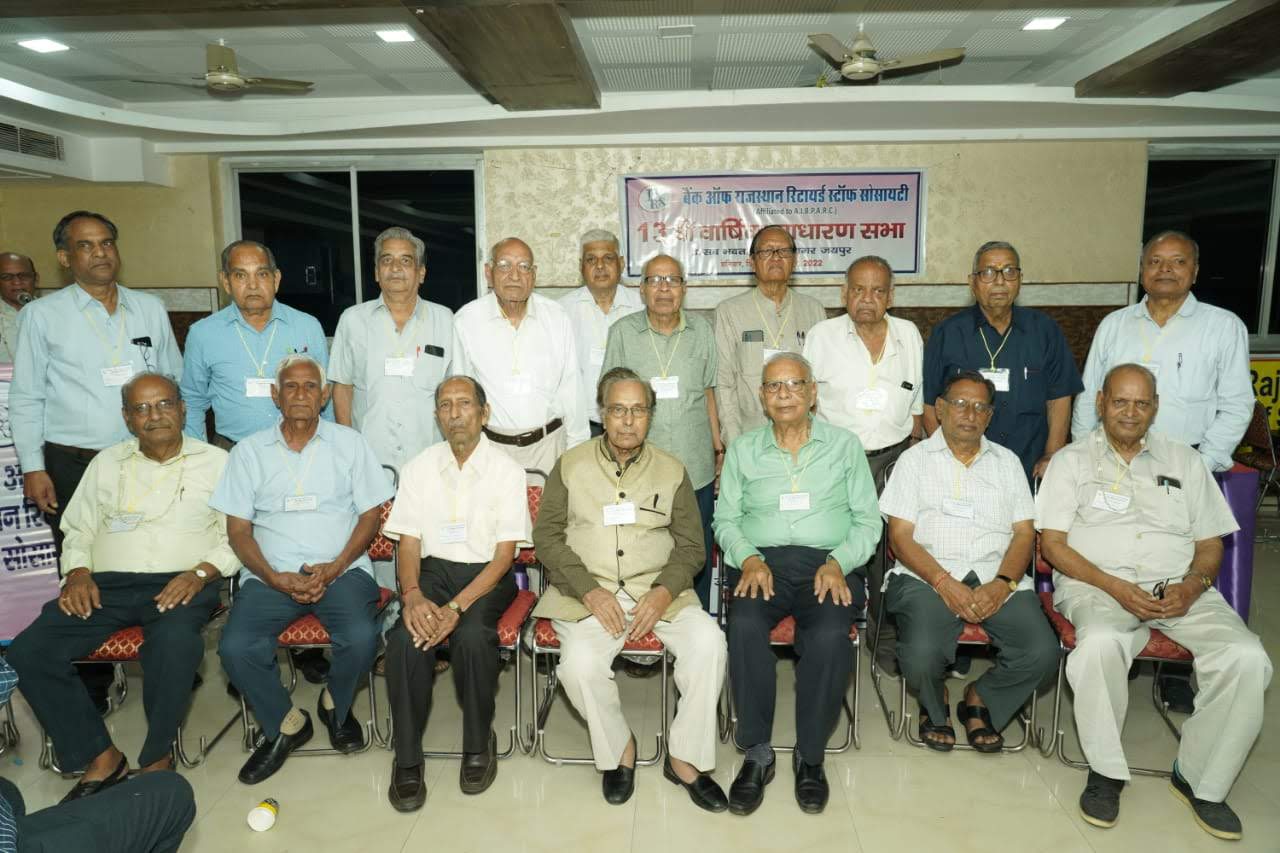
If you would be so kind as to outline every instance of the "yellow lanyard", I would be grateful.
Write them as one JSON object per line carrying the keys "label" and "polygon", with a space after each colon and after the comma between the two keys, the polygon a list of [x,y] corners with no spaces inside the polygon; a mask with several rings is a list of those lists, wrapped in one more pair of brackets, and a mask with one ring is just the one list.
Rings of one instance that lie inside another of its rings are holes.
{"label": "yellow lanyard", "polygon": [[770,340],[772,349],[778,350],[783,349],[782,344],[785,329],[794,304],[794,300],[789,301],[786,309],[781,319],[777,334],[774,334],[761,307],[757,292],[752,290],[752,300],[764,327],[764,332]]}
{"label": "yellow lanyard", "polygon": [[[295,490],[294,494],[299,496],[303,495],[303,485],[312,466],[319,453],[317,448],[306,462],[300,473],[298,469],[289,459],[280,443],[276,443],[275,446],[284,464],[295,483]],[[307,448],[305,446],[300,456],[305,456]]]}
{"label": "yellow lanyard", "polygon": [[279,327],[278,323],[272,323],[272,331],[262,355],[261,360],[256,356],[250,347],[238,324],[233,323],[242,344],[258,377],[262,378],[266,376],[265,370],[270,354],[270,350]]}
{"label": "yellow lanyard", "polygon": [[392,346],[396,358],[403,358],[406,350],[405,341],[412,342],[415,333],[420,319],[416,307],[413,314],[401,332],[396,331],[395,322],[388,308],[388,320],[391,334]]}
{"label": "yellow lanyard", "polygon": [[980,327],[978,330],[979,335],[983,343],[990,360],[990,369],[996,370],[996,359],[1007,343],[1011,335],[1012,329],[1012,321],[1010,327],[1006,332],[1002,339],[999,347],[992,353],[984,332]]}
{"label": "yellow lanyard", "polygon": [[172,497],[163,509],[146,520],[152,520],[160,517],[167,513],[181,491],[185,461],[185,456],[181,456],[177,465],[162,466],[162,472],[145,492],[135,497],[132,495],[134,483],[142,485],[136,474],[136,460],[131,456],[127,466],[121,466],[118,488],[118,510],[132,514],[138,512],[138,506],[157,491],[168,480],[176,469],[177,479]]}
{"label": "yellow lanyard", "polygon": [[882,361],[886,351],[889,340],[889,330],[886,328],[885,338],[878,354],[872,355],[870,349],[866,346],[866,342],[858,335],[859,340],[861,341],[868,354],[870,364],[868,372],[867,388],[872,388],[876,386],[878,375],[878,366]]}
{"label": "yellow lanyard", "polygon": [[1143,353],[1142,362],[1147,363],[1151,362],[1155,348],[1158,347],[1165,333],[1173,322],[1177,315],[1175,313],[1160,330],[1152,341],[1147,329],[1146,320],[1140,316],[1138,317],[1139,333],[1143,343]]}
{"label": "yellow lanyard", "polygon": [[664,363],[656,344],[656,338],[651,327],[648,330],[650,342],[660,369],[660,374],[661,378],[668,378],[670,368],[673,362],[685,329],[681,329],[675,336],[675,343],[671,350],[669,356]]}
{"label": "yellow lanyard", "polygon": [[105,333],[101,330],[87,307],[82,312],[91,328],[102,344],[104,349],[111,358],[112,367],[122,364],[123,351],[126,335],[125,308],[122,301],[118,301],[117,309],[119,324],[119,331],[117,343],[113,348]]}
{"label": "yellow lanyard", "polygon": [[[795,493],[799,491],[799,483],[804,474],[812,461],[815,454],[811,454],[809,458],[798,471],[794,470],[791,464],[791,454],[782,448],[778,448],[783,455],[784,465],[791,484],[791,493]],[[797,451],[797,456],[803,451],[804,447]],[[807,442],[805,446],[809,446]]]}

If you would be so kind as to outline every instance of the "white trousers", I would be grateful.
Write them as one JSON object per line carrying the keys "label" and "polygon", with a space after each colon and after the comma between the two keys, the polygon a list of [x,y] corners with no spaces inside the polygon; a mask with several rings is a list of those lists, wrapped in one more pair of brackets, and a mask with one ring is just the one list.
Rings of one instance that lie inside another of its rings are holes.
{"label": "white trousers", "polygon": [[1131,778],[1120,740],[1129,698],[1128,669],[1150,638],[1149,628],[1156,628],[1193,653],[1198,690],[1192,715],[1184,722],[1176,766],[1199,799],[1224,802],[1259,732],[1263,719],[1263,694],[1272,676],[1272,665],[1260,642],[1215,588],[1204,592],[1183,617],[1142,623],[1102,590],[1087,584],[1067,581],[1055,593],[1055,606],[1077,629],[1077,646],[1066,659],[1066,675],[1074,693],[1074,714],[1081,745],[1091,769],[1110,778],[1125,780]]}
{"label": "white trousers", "polygon": [[[674,679],[680,695],[677,711],[669,732],[668,752],[674,757],[693,765],[702,773],[714,769],[718,739],[717,708],[727,662],[727,643],[715,619],[695,605],[682,609],[672,621],[659,621],[653,631],[675,658]],[[626,637],[613,638],[593,615],[579,622],[553,621],[562,648],[557,673],[571,702],[587,722],[595,765],[601,771],[616,769],[633,732],[624,715],[611,664],[621,651]],[[621,598],[625,612],[633,606],[628,598]]]}

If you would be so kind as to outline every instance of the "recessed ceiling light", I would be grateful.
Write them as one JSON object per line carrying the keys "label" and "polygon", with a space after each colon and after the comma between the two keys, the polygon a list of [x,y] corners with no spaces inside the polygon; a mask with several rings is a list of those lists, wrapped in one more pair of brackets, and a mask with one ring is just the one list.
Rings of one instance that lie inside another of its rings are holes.
{"label": "recessed ceiling light", "polygon": [[48,39],[42,38],[29,40],[19,41],[18,44],[27,49],[40,53],[50,53],[70,50],[67,45]]}
{"label": "recessed ceiling light", "polygon": [[694,34],[694,25],[689,24],[687,25],[666,25],[657,27],[657,34],[660,39],[671,39],[692,38]]}
{"label": "recessed ceiling light", "polygon": [[413,34],[405,30],[381,30],[376,33],[384,42],[393,43],[398,43],[411,42],[415,40]]}
{"label": "recessed ceiling light", "polygon": [[1038,17],[1029,21],[1022,29],[1025,31],[1045,31],[1057,29],[1069,19],[1066,17]]}

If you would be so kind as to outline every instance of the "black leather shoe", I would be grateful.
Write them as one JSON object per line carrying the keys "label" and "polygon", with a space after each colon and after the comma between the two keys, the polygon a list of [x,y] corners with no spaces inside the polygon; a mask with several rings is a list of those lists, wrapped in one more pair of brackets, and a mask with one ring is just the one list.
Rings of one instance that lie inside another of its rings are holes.
{"label": "black leather shoe", "polygon": [[424,778],[424,764],[420,763],[414,767],[402,768],[396,765],[393,758],[393,769],[388,793],[390,804],[399,812],[409,812],[421,809],[425,802],[427,791]]}
{"label": "black leather shoe", "polygon": [[365,744],[364,737],[364,730],[349,711],[344,721],[340,724],[335,724],[333,711],[323,707],[323,697],[317,699],[317,716],[327,730],[332,748],[341,753],[350,753],[362,750]]}
{"label": "black leather shoe", "polygon": [[731,813],[744,816],[752,814],[763,802],[765,786],[774,779],[776,770],[776,760],[766,766],[754,761],[746,760],[743,764],[729,790],[728,807]]}
{"label": "black leather shoe", "polygon": [[472,795],[482,793],[491,785],[496,777],[497,766],[496,735],[491,731],[486,751],[478,753],[465,753],[461,763],[459,780],[461,792]]}
{"label": "black leather shoe", "polygon": [[725,811],[728,807],[728,801],[722,788],[707,773],[699,773],[692,783],[687,783],[680,779],[672,767],[669,756],[664,762],[663,775],[674,784],[685,788],[694,804],[707,811],[717,813]]}
{"label": "black leather shoe", "polygon": [[104,779],[100,780],[87,781],[81,780],[63,797],[59,804],[66,804],[98,793],[125,781],[128,777],[128,759],[122,756],[119,763],[111,775]]}
{"label": "black leather shoe", "polygon": [[822,764],[812,765],[802,761],[798,750],[793,752],[793,766],[795,774],[795,798],[802,811],[808,814],[818,814],[824,810],[829,798],[829,786]]}
{"label": "black leather shoe", "polygon": [[323,684],[327,681],[330,669],[330,662],[325,658],[323,649],[303,649],[290,651],[295,665],[302,674],[305,680],[313,684]]}
{"label": "black leather shoe", "polygon": [[635,768],[620,765],[615,769],[602,772],[602,790],[604,798],[610,805],[621,805],[627,802],[634,792],[635,784]]}
{"label": "black leather shoe", "polygon": [[253,785],[263,781],[278,771],[290,753],[310,740],[314,732],[311,716],[305,711],[301,711],[305,721],[302,729],[292,735],[282,733],[273,741],[269,741],[260,731],[257,736],[254,751],[238,773],[239,781],[247,785]]}

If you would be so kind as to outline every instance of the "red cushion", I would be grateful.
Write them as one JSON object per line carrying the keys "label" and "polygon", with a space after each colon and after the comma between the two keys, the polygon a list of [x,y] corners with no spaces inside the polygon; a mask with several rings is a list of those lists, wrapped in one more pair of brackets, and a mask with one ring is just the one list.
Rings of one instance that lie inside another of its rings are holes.
{"label": "red cushion", "polygon": [[513,601],[499,619],[497,625],[499,646],[503,648],[514,648],[519,638],[521,630],[537,600],[535,594],[528,590],[520,590]]}
{"label": "red cushion", "polygon": [[[542,618],[535,622],[534,636],[536,645],[543,649],[560,649],[560,642],[550,619]],[[623,652],[646,653],[661,652],[664,646],[654,633],[650,632],[637,641],[627,641],[623,647]]]}
{"label": "red cushion", "polygon": [[531,521],[536,522],[540,508],[540,504],[543,493],[543,487],[536,485],[528,485],[526,490],[527,496],[528,509]]}
{"label": "red cushion", "polygon": [[[1153,658],[1165,661],[1180,662],[1188,662],[1193,660],[1193,656],[1189,651],[1172,640],[1162,632],[1153,628],[1150,632],[1150,639],[1138,656],[1144,658]],[[1039,592],[1043,608],[1060,640],[1064,648],[1070,651],[1076,647],[1076,632],[1074,626],[1061,614],[1057,612],[1053,605],[1053,597],[1051,592]]]}
{"label": "red cushion", "polygon": [[383,531],[391,512],[394,501],[390,499],[381,505],[381,517],[378,532],[368,547],[367,552],[369,559],[383,561],[392,559],[394,555],[395,542],[383,535]]}
{"label": "red cushion", "polygon": [[963,644],[973,644],[990,645],[990,638],[986,631],[979,625],[964,622],[958,643]]}
{"label": "red cushion", "polygon": [[518,551],[515,562],[519,564],[528,566],[537,563],[536,553],[534,548],[523,548]]}
{"label": "red cushion", "polygon": [[[770,633],[769,640],[771,645],[794,645],[796,628],[794,616],[786,616],[774,626]],[[857,641],[859,635],[857,626],[852,624],[849,637],[851,641]]]}
{"label": "red cushion", "polygon": [[[308,614],[294,621],[278,635],[278,644],[282,646],[315,645],[328,645],[331,641],[328,631],[314,614]],[[386,588],[379,588],[379,598],[376,612],[381,613],[394,597],[394,592]]]}
{"label": "red cushion", "polygon": [[140,649],[143,643],[143,630],[141,626],[134,626],[117,631],[109,636],[94,652],[83,660],[91,662],[129,662],[138,660]]}

